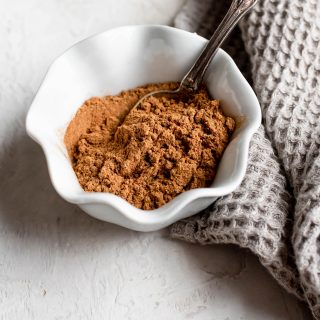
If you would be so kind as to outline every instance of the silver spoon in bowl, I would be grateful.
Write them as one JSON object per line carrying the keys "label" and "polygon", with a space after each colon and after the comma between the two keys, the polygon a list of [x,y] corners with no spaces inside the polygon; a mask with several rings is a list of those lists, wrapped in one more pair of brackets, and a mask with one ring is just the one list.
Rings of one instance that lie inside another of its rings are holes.
{"label": "silver spoon in bowl", "polygon": [[242,17],[256,4],[258,0],[233,0],[227,13],[212,36],[195,62],[180,83],[179,87],[174,90],[162,90],[154,91],[143,96],[134,106],[134,108],[138,107],[142,102],[142,101],[151,96],[160,94],[165,95],[172,94],[176,95],[182,92],[193,92],[197,91],[199,86],[203,79],[205,73],[211,61],[224,41],[237,24]]}

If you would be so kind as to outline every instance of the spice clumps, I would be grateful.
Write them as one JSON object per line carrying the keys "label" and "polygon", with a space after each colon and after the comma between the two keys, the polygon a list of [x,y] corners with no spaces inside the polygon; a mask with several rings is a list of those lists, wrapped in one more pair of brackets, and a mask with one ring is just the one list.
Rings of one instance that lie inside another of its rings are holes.
{"label": "spice clumps", "polygon": [[218,163],[228,143],[235,126],[234,119],[223,115],[219,102],[211,99],[205,87],[201,87],[198,92],[176,97],[168,96],[158,96],[146,98],[137,108],[132,108],[137,101],[146,93],[159,89],[173,89],[177,87],[177,83],[167,83],[147,86],[125,91],[116,96],[108,96],[101,98],[94,98],[87,100],[70,123],[65,136],[65,141],[74,170],[81,185],[85,191],[108,192],[118,195],[137,207],[146,210],[154,209],[163,205],[182,192],[190,189],[210,186],[215,176]]}

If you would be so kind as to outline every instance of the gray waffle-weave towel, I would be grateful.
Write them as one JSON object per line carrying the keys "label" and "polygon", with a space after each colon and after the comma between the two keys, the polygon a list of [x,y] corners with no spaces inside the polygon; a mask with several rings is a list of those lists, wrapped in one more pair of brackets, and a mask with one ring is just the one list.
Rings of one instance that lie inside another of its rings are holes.
{"label": "gray waffle-weave towel", "polygon": [[[224,49],[231,54],[241,70],[252,84],[260,102],[263,114],[263,123],[251,142],[247,174],[242,184],[235,192],[220,199],[205,211],[188,219],[177,222],[171,228],[171,235],[175,238],[202,244],[221,243],[233,243],[250,249],[256,254],[264,265],[283,287],[308,303],[316,319],[320,319],[320,123],[320,0],[260,0],[253,10],[241,21],[238,29],[234,31]],[[220,0],[188,0],[175,19],[175,26],[190,31],[194,31],[208,38],[213,32],[228,8],[230,1]]]}

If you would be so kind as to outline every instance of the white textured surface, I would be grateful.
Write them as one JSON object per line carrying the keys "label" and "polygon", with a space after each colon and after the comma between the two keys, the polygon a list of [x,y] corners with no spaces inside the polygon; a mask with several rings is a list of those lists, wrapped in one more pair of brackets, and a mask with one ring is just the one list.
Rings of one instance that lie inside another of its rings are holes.
{"label": "white textured surface", "polygon": [[39,147],[25,136],[24,127],[25,114],[50,62],[60,53],[74,42],[94,33],[119,25],[141,23],[168,23],[183,0],[134,1],[86,0],[27,0],[0,0],[0,120],[0,319],[209,319],[220,320],[247,319],[309,319],[308,313],[295,299],[284,292],[250,254],[237,248],[221,246],[201,247],[173,241],[167,238],[167,231],[145,234],[137,233],[91,219],[77,208],[66,203],[57,196],[50,185],[44,158]]}

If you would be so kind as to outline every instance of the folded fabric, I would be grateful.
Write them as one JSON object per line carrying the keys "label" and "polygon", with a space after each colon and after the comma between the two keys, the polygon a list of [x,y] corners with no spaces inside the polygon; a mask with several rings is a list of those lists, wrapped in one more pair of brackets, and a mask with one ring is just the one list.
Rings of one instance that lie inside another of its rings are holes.
{"label": "folded fabric", "polygon": [[[242,184],[235,192],[219,199],[204,212],[176,223],[171,228],[172,237],[202,244],[221,243],[232,243],[251,249],[280,284],[290,292],[307,301],[316,319],[320,319],[320,111],[320,2],[316,0],[260,0],[254,8],[240,23],[240,28],[234,31],[224,49],[231,54],[243,73],[252,84],[260,102],[263,114],[263,123],[252,139],[246,176]],[[230,1],[216,0],[188,0],[175,19],[175,26],[190,31],[194,31],[205,37],[210,37],[230,5]]]}

